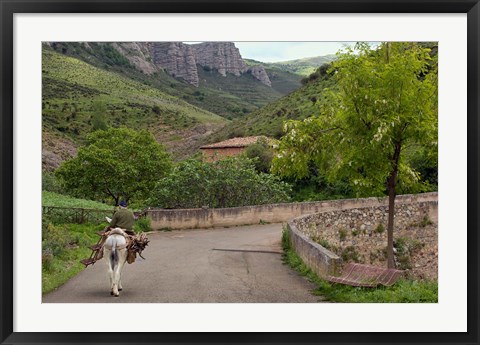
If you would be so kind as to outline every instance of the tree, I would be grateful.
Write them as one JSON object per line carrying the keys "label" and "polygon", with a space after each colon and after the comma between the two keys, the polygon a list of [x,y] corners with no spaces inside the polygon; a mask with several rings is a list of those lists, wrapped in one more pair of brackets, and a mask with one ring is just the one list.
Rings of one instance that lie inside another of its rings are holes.
{"label": "tree", "polygon": [[283,202],[288,201],[290,189],[288,185],[275,176],[257,172],[252,160],[239,157],[231,157],[216,162],[208,163],[193,159],[180,162],[169,175],[158,182],[152,196],[147,203],[151,205],[166,208],[197,208],[205,206],[213,208],[236,207],[241,206]]}
{"label": "tree", "polygon": [[171,170],[172,162],[164,147],[155,141],[154,137],[147,130],[137,131],[126,128],[112,128],[107,130],[94,132],[87,137],[87,145],[79,149],[77,156],[65,162],[57,169],[56,174],[61,180],[65,189],[75,195],[97,199],[111,197],[117,205],[121,198],[128,201],[133,198],[137,200],[144,200],[148,197],[156,182],[163,177]]}
{"label": "tree", "polygon": [[261,137],[263,138],[259,138],[257,142],[246,147],[245,152],[246,157],[254,160],[255,168],[259,172],[269,173],[274,153],[273,149],[269,143],[266,137]]}
{"label": "tree", "polygon": [[92,107],[93,113],[92,118],[92,122],[93,130],[106,130],[108,127],[105,120],[105,114],[107,110],[106,105],[102,102],[98,100],[93,103]]}
{"label": "tree", "polygon": [[328,101],[322,105],[320,116],[311,117],[303,121],[290,121],[285,124],[285,134],[280,143],[279,154],[274,158],[272,171],[282,175],[300,178],[307,176],[309,167],[312,163],[327,174],[330,180],[347,178],[358,196],[389,195],[388,221],[388,268],[394,268],[393,242],[394,210],[398,179],[402,178],[402,186],[421,183],[421,176],[412,167],[407,153],[414,147],[426,148],[430,152],[437,152],[437,80],[436,63],[429,54],[430,50],[413,43],[384,43],[374,50],[368,44],[362,43],[341,54],[332,67],[338,90],[330,92]]}

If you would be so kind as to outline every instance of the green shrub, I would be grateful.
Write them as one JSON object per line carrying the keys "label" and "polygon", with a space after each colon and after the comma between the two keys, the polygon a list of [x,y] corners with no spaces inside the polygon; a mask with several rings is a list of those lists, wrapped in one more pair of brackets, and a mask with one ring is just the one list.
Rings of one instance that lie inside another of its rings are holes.
{"label": "green shrub", "polygon": [[360,256],[357,250],[354,246],[349,246],[345,248],[344,248],[341,253],[342,260],[346,262],[352,262],[358,263],[363,262],[363,260]]}
{"label": "green shrub", "polygon": [[44,221],[42,225],[42,252],[46,254],[51,254],[55,256],[61,255],[66,249],[66,247],[70,244],[71,240],[67,227],[65,226],[54,225],[48,221]]}
{"label": "green shrub", "polygon": [[413,255],[423,248],[424,244],[420,241],[406,237],[397,238],[394,242],[394,246],[396,250],[396,256],[398,264],[398,269],[407,270],[412,268],[412,264],[411,260]]}
{"label": "green shrub", "polygon": [[346,238],[348,234],[347,230],[343,228],[339,230],[339,237],[340,241],[344,241]]}
{"label": "green shrub", "polygon": [[266,138],[260,138],[257,143],[252,144],[247,146],[244,152],[247,157],[254,160],[255,168],[259,172],[269,173],[271,164],[273,158],[274,152],[272,148],[268,142]]}
{"label": "green shrub", "polygon": [[375,232],[379,234],[383,233],[385,230],[385,229],[384,225],[380,223],[380,225],[379,223],[375,229]]}
{"label": "green shrub", "polygon": [[63,194],[64,191],[60,183],[53,172],[46,171],[42,171],[42,190],[45,191]]}
{"label": "green shrub", "polygon": [[291,248],[290,235],[286,224],[283,225],[283,226],[281,242],[282,244],[282,248],[285,250],[287,250]]}
{"label": "green shrub", "polygon": [[151,219],[152,218],[144,216],[146,217],[140,217],[135,223],[133,229],[136,233],[144,232],[148,232],[151,231]]}
{"label": "green shrub", "polygon": [[406,237],[401,237],[396,239],[394,244],[398,254],[409,253],[414,254],[424,247],[424,243],[421,242],[421,241],[414,239]]}
{"label": "green shrub", "polygon": [[373,262],[378,259],[379,261],[383,261],[382,262],[387,260],[387,249],[386,247],[382,249],[378,249],[370,253],[370,262]]}
{"label": "green shrub", "polygon": [[431,225],[434,223],[428,218],[429,217],[425,215],[420,223],[421,228],[422,227],[426,227],[427,225]]}
{"label": "green shrub", "polygon": [[48,272],[51,272],[53,267],[53,255],[50,249],[46,249],[42,250],[42,269]]}
{"label": "green shrub", "polygon": [[323,247],[328,250],[333,250],[337,248],[334,248],[327,240],[320,237],[314,236],[311,239],[315,242],[322,246]]}

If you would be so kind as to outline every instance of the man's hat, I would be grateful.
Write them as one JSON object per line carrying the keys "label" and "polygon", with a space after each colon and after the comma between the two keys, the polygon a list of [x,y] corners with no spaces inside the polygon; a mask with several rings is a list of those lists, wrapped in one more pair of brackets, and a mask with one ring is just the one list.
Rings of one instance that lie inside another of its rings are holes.
{"label": "man's hat", "polygon": [[119,202],[119,206],[123,207],[127,207],[128,204],[127,203],[125,200],[122,200]]}

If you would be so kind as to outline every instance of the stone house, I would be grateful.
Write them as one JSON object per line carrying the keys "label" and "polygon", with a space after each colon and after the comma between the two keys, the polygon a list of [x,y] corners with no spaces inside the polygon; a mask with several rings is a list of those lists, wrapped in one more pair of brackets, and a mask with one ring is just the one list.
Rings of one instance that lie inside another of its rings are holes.
{"label": "stone house", "polygon": [[259,139],[263,138],[271,142],[272,140],[264,136],[252,136],[248,137],[238,137],[219,142],[213,144],[207,145],[200,147],[202,153],[205,161],[209,162],[213,162],[223,158],[223,157],[227,157],[240,155],[244,151],[247,146],[257,143]]}

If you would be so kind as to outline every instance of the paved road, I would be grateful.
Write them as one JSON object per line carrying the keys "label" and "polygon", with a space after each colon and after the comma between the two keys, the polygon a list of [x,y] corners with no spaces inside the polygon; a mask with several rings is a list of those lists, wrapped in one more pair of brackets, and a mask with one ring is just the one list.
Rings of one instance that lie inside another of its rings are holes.
{"label": "paved road", "polygon": [[150,302],[216,302],[263,302],[267,303],[280,302],[293,302],[297,303],[318,302],[320,298],[309,293],[314,286],[282,262],[280,241],[282,228],[281,223],[238,227],[201,230],[189,230],[153,233],[149,235],[150,242],[144,253],[146,260],[138,259],[134,264],[126,265],[122,275],[123,289],[119,298],[111,297],[108,284],[106,263],[103,259],[85,270],[55,291],[43,297],[43,302],[79,302],[83,303],[96,302],[111,302],[116,303],[135,302],[139,303]]}

